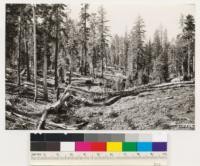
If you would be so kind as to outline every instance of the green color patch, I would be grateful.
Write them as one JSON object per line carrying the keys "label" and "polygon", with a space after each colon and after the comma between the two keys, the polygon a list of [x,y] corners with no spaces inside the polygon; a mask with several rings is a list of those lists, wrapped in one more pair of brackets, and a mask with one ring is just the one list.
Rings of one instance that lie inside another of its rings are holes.
{"label": "green color patch", "polygon": [[131,151],[137,151],[137,143],[135,142],[123,142],[122,149],[122,151],[127,152],[131,152],[129,151],[133,152]]}

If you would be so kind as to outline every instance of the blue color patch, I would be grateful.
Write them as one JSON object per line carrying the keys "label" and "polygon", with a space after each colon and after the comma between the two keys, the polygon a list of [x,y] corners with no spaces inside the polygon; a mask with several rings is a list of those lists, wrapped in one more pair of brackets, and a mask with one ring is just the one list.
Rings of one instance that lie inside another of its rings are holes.
{"label": "blue color patch", "polygon": [[142,152],[147,152],[152,151],[152,142],[138,142],[137,145],[137,151]]}

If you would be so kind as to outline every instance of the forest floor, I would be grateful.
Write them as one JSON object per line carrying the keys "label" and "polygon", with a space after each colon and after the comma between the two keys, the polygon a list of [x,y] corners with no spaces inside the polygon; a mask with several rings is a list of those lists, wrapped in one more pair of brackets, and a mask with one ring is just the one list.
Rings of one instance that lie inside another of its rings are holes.
{"label": "forest floor", "polygon": [[[193,85],[172,87],[161,89],[157,89],[149,91],[145,91],[138,94],[130,95],[122,97],[111,105],[105,106],[106,105],[98,106],[87,106],[79,101],[76,102],[63,108],[61,112],[48,115],[46,129],[70,129],[99,130],[133,130],[154,129],[158,130],[163,129],[184,129],[182,130],[194,129],[195,111],[194,83]],[[56,92],[53,86],[54,81],[50,76],[48,80],[48,85],[49,101],[43,101],[42,96],[43,91],[42,86],[42,79],[38,81],[39,97],[36,104],[33,99],[34,95],[34,89],[32,84],[25,81],[25,78],[22,77],[23,84],[21,86],[17,86],[16,81],[16,73],[6,74],[6,102],[8,102],[18,110],[27,113],[35,113],[40,112],[50,105],[56,102]],[[40,117],[35,117],[25,116],[14,113],[11,111],[6,111],[6,129],[36,129],[36,125],[40,119]],[[87,77],[77,76],[79,77],[72,77],[72,84],[76,85],[83,90],[93,92],[102,92],[104,91],[102,87],[98,85],[93,86],[89,89],[87,85],[84,85],[85,80],[90,79]],[[60,87],[65,90],[66,84],[60,82]]]}
{"label": "forest floor", "polygon": [[78,115],[84,119],[90,122],[84,129],[98,129],[121,130],[132,130],[155,129],[194,129],[194,94],[194,87],[182,87],[182,88],[163,90],[157,90],[152,92],[148,92],[142,93],[136,96],[130,96],[122,98],[118,101],[110,106],[98,107],[82,107],[76,111],[76,115]]}

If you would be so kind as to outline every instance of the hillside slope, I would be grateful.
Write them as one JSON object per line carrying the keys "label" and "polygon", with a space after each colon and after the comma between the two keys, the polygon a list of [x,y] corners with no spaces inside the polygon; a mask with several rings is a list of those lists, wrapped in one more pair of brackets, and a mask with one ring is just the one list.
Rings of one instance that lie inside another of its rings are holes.
{"label": "hillside slope", "polygon": [[118,101],[110,106],[96,107],[82,107],[76,111],[77,116],[78,116],[89,122],[87,126],[84,127],[84,129],[108,129],[112,130],[127,129],[133,130],[150,129],[194,129],[194,122],[195,118],[194,107],[194,86],[189,86],[187,87],[182,87],[170,88],[166,90],[157,90],[149,92],[141,93],[136,96],[130,96],[122,98]]}
{"label": "hillside slope", "polygon": [[[194,91],[194,82],[192,81],[186,82],[166,83],[155,85],[147,85],[130,89],[126,89],[123,91],[112,91],[105,93],[105,88],[99,85],[99,78],[90,89],[86,83],[89,78],[79,77],[75,79],[74,76],[73,85],[69,90],[73,90],[73,93],[69,91],[73,98],[72,102],[68,101],[63,103],[62,107],[54,112],[50,113],[46,119],[46,125],[45,129],[86,129],[90,130],[94,129],[105,130],[123,130],[164,129],[194,129],[195,110],[194,105],[195,100]],[[14,81],[15,79],[8,78],[6,84],[6,129],[35,129],[40,121],[44,110],[53,106],[56,102],[56,92],[53,88],[53,84],[50,82],[52,79],[48,80],[49,86],[49,100],[45,102],[42,98],[43,93],[42,82],[39,82],[39,99],[36,104],[33,100],[34,89],[32,84],[28,82],[18,87]],[[62,83],[61,97],[68,86]]]}

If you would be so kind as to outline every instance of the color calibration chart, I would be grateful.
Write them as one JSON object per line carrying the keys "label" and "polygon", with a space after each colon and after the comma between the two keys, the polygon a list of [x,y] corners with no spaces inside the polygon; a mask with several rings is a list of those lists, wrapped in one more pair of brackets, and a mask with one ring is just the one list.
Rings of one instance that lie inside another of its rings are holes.
{"label": "color calibration chart", "polygon": [[136,133],[130,134],[114,134],[100,133],[96,134],[88,133],[70,133],[66,134],[60,133],[44,133],[42,134],[31,134],[30,147],[30,165],[33,166],[167,166],[167,135],[163,133],[161,134],[143,134],[145,133],[137,134]]}

